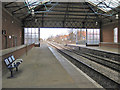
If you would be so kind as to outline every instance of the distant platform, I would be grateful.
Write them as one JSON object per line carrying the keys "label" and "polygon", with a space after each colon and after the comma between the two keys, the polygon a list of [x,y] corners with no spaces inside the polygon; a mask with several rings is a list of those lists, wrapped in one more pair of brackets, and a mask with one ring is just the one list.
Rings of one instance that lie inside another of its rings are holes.
{"label": "distant platform", "polygon": [[66,45],[76,50],[81,52],[82,53],[87,53],[99,56],[101,56],[101,57],[109,59],[120,62],[119,57],[120,59],[120,48],[104,47],[95,46],[91,46],[81,45],[71,44]]}
{"label": "distant platform", "polygon": [[97,50],[110,53],[116,54],[120,54],[120,48],[115,48],[103,46],[102,47],[98,46],[89,46],[76,44],[68,44],[68,46],[74,46],[86,48],[90,49]]}

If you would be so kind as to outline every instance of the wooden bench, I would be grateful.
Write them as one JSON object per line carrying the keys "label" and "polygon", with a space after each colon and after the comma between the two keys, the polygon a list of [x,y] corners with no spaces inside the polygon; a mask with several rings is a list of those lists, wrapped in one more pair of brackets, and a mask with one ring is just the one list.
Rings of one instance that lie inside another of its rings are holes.
{"label": "wooden bench", "polygon": [[16,58],[12,55],[10,56],[9,57],[4,59],[4,61],[7,67],[10,71],[11,72],[11,76],[9,77],[13,77],[13,70],[15,67],[17,72],[18,70],[18,66],[24,61],[21,59],[14,59]]}

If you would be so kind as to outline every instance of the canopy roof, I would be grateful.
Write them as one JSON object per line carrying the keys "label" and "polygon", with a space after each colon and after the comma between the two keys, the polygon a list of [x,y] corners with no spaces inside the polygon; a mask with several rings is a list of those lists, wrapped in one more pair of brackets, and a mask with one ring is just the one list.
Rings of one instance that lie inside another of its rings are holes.
{"label": "canopy roof", "polygon": [[107,12],[119,6],[120,6],[120,0],[89,0],[87,1],[96,5],[96,6],[100,8],[106,12]]}
{"label": "canopy roof", "polygon": [[25,0],[25,5],[28,6],[29,9],[33,9],[38,6],[41,5],[45,4],[46,3],[52,1],[50,0]]}
{"label": "canopy roof", "polygon": [[[116,17],[120,12],[120,0],[85,0],[85,2],[58,2],[58,4],[55,3],[57,2],[51,2],[51,0],[25,0],[25,2],[3,2],[2,4],[4,8],[15,17],[19,19],[20,21],[25,22],[38,20],[45,21],[60,21],[64,22],[71,21],[88,22],[96,22],[103,21],[101,22],[106,23],[116,21]],[[34,9],[34,14],[32,14],[32,9]],[[46,8],[47,6],[47,10]]]}
{"label": "canopy roof", "polygon": [[[86,2],[92,3],[98,7],[106,12],[111,10],[119,6],[120,6],[120,0],[86,0]],[[25,0],[26,7],[27,5],[29,9],[33,9],[38,6],[40,5],[44,5],[46,3],[51,2],[51,0]]]}

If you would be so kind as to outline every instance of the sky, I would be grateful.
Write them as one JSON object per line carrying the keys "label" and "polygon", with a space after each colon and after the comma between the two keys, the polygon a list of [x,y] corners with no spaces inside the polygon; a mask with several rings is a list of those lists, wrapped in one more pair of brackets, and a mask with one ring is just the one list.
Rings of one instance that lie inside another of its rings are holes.
{"label": "sky", "polygon": [[46,39],[52,36],[61,35],[68,35],[71,29],[69,28],[40,28],[40,38],[45,39]]}

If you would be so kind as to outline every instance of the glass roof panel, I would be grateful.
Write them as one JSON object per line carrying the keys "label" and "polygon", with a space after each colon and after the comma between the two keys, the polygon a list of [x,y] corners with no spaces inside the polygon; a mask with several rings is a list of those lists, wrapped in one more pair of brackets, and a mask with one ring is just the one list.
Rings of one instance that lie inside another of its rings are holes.
{"label": "glass roof panel", "polygon": [[120,6],[120,0],[88,0],[88,2],[90,2],[96,5],[100,8],[107,12],[107,11],[112,10],[112,9],[117,7]]}
{"label": "glass roof panel", "polygon": [[26,7],[27,5],[29,9],[33,9],[39,5],[42,5],[46,3],[47,2],[52,1],[50,0],[25,0]]}

